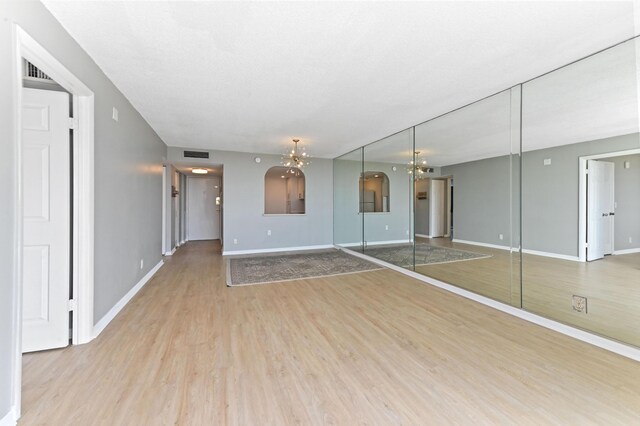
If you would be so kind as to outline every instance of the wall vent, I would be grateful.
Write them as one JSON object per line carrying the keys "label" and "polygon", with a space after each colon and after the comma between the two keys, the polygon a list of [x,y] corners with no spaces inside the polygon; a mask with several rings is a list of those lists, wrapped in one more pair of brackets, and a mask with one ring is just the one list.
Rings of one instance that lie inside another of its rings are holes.
{"label": "wall vent", "polygon": [[23,77],[30,80],[42,81],[46,82],[55,83],[50,77],[30,62],[23,58]]}
{"label": "wall vent", "polygon": [[209,152],[193,151],[186,151],[185,149],[184,153],[184,157],[187,158],[201,158],[208,159],[209,157]]}

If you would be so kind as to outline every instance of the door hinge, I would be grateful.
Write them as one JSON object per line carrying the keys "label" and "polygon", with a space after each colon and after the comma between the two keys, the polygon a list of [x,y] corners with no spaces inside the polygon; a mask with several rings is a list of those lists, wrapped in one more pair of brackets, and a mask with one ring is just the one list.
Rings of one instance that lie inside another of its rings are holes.
{"label": "door hinge", "polygon": [[68,121],[70,130],[71,129],[76,129],[78,125],[78,121],[76,118],[70,117],[69,117]]}
{"label": "door hinge", "polygon": [[73,311],[77,310],[77,302],[75,299],[71,299],[69,300],[68,301],[68,311]]}

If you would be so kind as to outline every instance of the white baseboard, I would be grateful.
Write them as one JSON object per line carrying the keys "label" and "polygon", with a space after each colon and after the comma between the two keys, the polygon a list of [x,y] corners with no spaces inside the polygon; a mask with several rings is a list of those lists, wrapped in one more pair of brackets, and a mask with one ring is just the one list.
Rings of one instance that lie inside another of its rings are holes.
{"label": "white baseboard", "polygon": [[178,246],[175,247],[171,250],[173,251],[167,252],[163,255],[165,256],[172,256],[176,251],[178,247]]}
{"label": "white baseboard", "polygon": [[523,249],[522,252],[526,254],[528,254],[546,257],[554,258],[558,259],[565,260],[580,262],[580,260],[578,256],[574,256],[552,253],[526,249]]}
{"label": "white baseboard", "polygon": [[225,256],[239,255],[252,254],[273,253],[280,252],[301,251],[308,250],[316,250],[323,249],[334,248],[333,243],[328,245],[320,245],[306,246],[290,247],[276,248],[260,249],[238,250],[223,251],[221,255]]}
{"label": "white baseboard", "polygon": [[640,248],[631,248],[633,249],[615,250],[613,253],[613,255],[622,255],[629,254],[638,253],[640,252]]}
{"label": "white baseboard", "polygon": [[[472,241],[455,239],[455,237],[451,242],[458,243],[472,245],[480,246],[484,247],[497,249],[510,251],[511,247],[507,246],[492,244]],[[513,250],[516,251],[518,250]]]}
{"label": "white baseboard", "polygon": [[[367,246],[373,246],[390,244],[403,244],[412,243],[414,239],[409,239],[405,240],[396,240],[380,241],[366,242]],[[333,246],[340,247],[362,247],[362,242],[353,242],[351,243],[347,243],[337,244]]]}
{"label": "white baseboard", "polygon": [[126,305],[144,286],[160,268],[165,263],[161,260],[158,264],[151,269],[134,287],[112,307],[110,311],[105,315],[94,325],[93,332],[94,338],[98,336],[117,315]]}
{"label": "white baseboard", "polygon": [[397,244],[404,244],[411,243],[414,241],[411,239],[404,239],[400,240],[393,240],[373,241],[368,241],[366,242],[366,246],[388,245]]}
{"label": "white baseboard", "polygon": [[[452,285],[443,282],[392,264],[388,263],[361,253],[352,251],[347,249],[346,251],[355,256],[363,258],[369,261],[386,267],[423,282],[456,294],[527,321],[577,339],[634,360],[640,362],[640,349],[573,327],[509,305]],[[336,246],[337,249],[343,249],[340,247]]]}
{"label": "white baseboard", "polygon": [[17,423],[17,419],[15,407],[11,407],[9,411],[4,417],[0,419],[0,426],[15,426]]}

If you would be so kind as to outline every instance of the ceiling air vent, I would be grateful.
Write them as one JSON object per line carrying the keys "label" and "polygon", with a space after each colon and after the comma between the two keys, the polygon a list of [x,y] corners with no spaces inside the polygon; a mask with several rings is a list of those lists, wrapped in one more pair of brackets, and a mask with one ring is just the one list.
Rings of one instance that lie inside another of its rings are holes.
{"label": "ceiling air vent", "polygon": [[184,153],[184,157],[193,158],[201,158],[208,159],[209,157],[209,152],[191,151],[186,151],[185,149]]}
{"label": "ceiling air vent", "polygon": [[54,81],[46,74],[39,69],[34,65],[25,59],[23,59],[23,77],[27,79],[32,80],[48,82],[54,83]]}

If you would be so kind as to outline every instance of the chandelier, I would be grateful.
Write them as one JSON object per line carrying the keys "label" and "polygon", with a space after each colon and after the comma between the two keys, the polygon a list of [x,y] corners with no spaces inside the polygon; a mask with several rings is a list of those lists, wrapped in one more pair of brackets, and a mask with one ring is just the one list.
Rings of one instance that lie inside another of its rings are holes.
{"label": "chandelier", "polygon": [[426,159],[419,156],[420,152],[416,151],[413,159],[408,163],[406,168],[409,175],[412,175],[416,180],[425,178],[428,171]]}
{"label": "chandelier", "polygon": [[283,154],[281,161],[282,165],[290,169],[286,173],[299,174],[299,170],[302,170],[303,168],[311,163],[309,154],[306,152],[304,147],[298,148],[299,139],[293,139],[294,147],[290,150]]}

